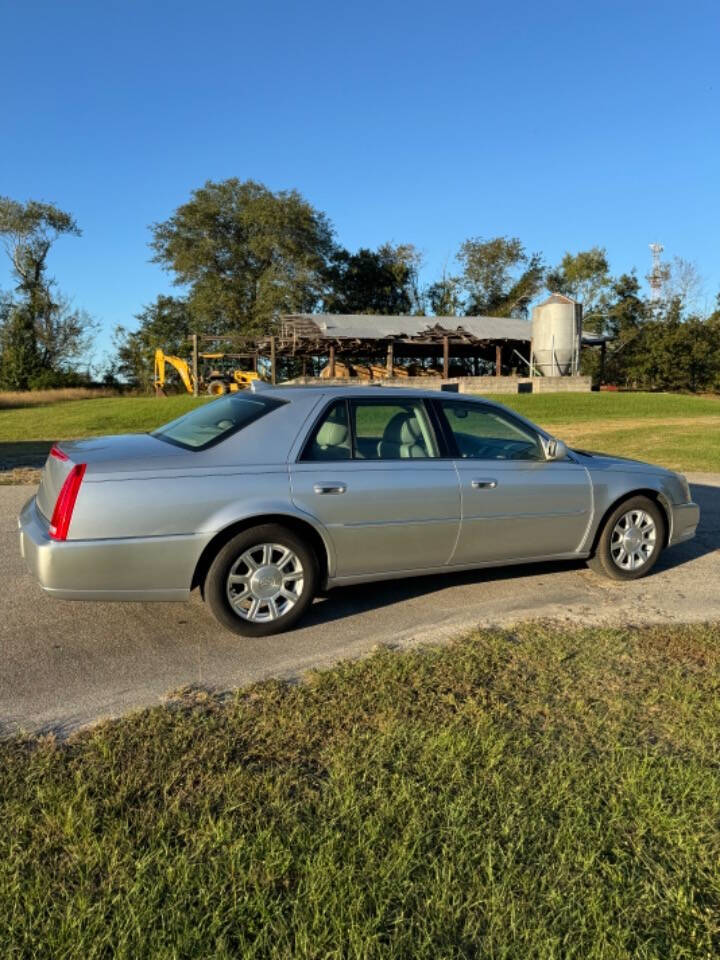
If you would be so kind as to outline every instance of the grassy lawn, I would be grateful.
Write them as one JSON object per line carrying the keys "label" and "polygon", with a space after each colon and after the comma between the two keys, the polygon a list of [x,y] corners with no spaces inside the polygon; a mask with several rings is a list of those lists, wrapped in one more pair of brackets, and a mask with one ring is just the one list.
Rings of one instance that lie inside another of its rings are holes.
{"label": "grassy lawn", "polygon": [[[720,472],[720,397],[700,397],[665,394],[596,394],[512,395],[497,398],[575,446],[644,459],[677,469]],[[0,408],[0,460],[13,458],[23,444],[121,432],[148,431],[204,402],[205,398],[195,400],[186,394],[160,399],[149,397],[109,397],[16,408]]]}
{"label": "grassy lawn", "polygon": [[199,694],[95,729],[67,743],[7,741],[0,746],[0,956],[36,958],[384,958],[712,958],[720,949],[720,627],[562,632],[550,626],[526,626],[510,632],[486,632],[442,649],[400,654],[382,650],[370,659],[314,675],[297,687],[268,682],[223,702]]}
{"label": "grassy lawn", "polygon": [[154,429],[163,423],[189,411],[199,403],[205,402],[207,398],[194,399],[190,394],[170,396],[166,398],[146,397],[115,397],[77,400],[15,409],[0,409],[0,443],[10,441],[70,439],[86,436],[131,432],[144,432]]}
{"label": "grassy lawn", "polygon": [[662,393],[629,393],[598,392],[592,393],[494,395],[488,398],[497,400],[528,417],[548,427],[554,423],[576,422],[585,423],[596,421],[618,421],[645,417],[674,419],[703,416],[720,417],[720,396],[706,395],[702,396]]}
{"label": "grassy lawn", "polygon": [[683,471],[720,471],[720,397],[640,393],[593,393],[579,394],[520,395],[493,397],[542,426],[572,446],[640,459]]}

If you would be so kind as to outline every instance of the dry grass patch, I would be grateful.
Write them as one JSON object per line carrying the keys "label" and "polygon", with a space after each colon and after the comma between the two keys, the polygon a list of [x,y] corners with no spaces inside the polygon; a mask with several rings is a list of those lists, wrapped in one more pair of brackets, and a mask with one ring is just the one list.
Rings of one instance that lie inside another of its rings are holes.
{"label": "dry grass patch", "polygon": [[69,401],[119,396],[119,391],[109,388],[101,388],[69,387],[65,388],[32,391],[0,392],[0,409],[12,409],[39,406]]}

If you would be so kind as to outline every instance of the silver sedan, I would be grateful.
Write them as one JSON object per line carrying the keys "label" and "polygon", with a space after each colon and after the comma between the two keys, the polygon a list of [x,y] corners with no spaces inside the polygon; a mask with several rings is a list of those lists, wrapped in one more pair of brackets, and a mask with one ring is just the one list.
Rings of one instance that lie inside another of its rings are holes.
{"label": "silver sedan", "polygon": [[155,601],[184,600],[198,587],[219,622],[242,635],[264,635],[287,629],[302,616],[319,590],[359,582],[554,559],[586,559],[593,568],[620,581],[638,578],[650,572],[662,549],[693,537],[700,517],[684,477],[663,468],[616,457],[570,449],[538,427],[498,404],[436,391],[371,387],[257,387],[251,392],[225,395],[149,434],[103,437],[53,446],[37,493],[24,507],[19,518],[21,549],[27,564],[47,593],[65,599]]}

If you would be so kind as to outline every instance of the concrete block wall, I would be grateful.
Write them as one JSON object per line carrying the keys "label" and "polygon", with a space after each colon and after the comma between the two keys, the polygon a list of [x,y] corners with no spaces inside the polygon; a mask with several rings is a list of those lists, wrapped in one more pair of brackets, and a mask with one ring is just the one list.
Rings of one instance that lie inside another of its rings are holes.
{"label": "concrete block wall", "polygon": [[532,379],[533,385],[533,392],[542,393],[569,392],[591,392],[592,386],[592,380],[590,376],[578,376],[554,376],[536,377]]}
{"label": "concrete block wall", "polygon": [[448,382],[454,382],[458,384],[458,392],[462,393],[505,394],[516,394],[520,392],[519,384],[533,382],[528,378],[509,376],[502,376],[498,377],[491,375],[489,376],[476,376],[457,378]]}
{"label": "concrete block wall", "polygon": [[399,387],[440,390],[444,384],[456,384],[460,393],[511,394],[520,393],[520,384],[529,384],[532,389],[524,388],[532,393],[591,392],[591,378],[584,376],[553,377],[479,376],[445,379],[438,377],[423,377],[391,378],[380,380],[367,381],[356,378],[337,378],[331,379],[307,377],[300,377],[286,382],[295,385],[320,385],[357,386],[380,385],[388,387]]}

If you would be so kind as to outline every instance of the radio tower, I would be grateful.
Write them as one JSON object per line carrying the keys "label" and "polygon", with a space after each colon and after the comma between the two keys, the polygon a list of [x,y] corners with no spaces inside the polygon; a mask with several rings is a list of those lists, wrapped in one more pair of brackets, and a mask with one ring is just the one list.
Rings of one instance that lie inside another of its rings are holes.
{"label": "radio tower", "polygon": [[656,242],[648,245],[652,253],[652,270],[648,277],[651,292],[650,295],[651,300],[656,301],[661,297],[663,285],[665,278],[665,272],[661,260],[661,255],[664,249],[662,244]]}

